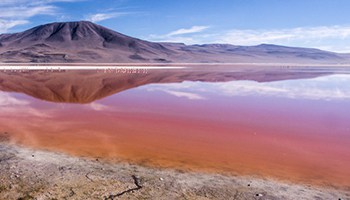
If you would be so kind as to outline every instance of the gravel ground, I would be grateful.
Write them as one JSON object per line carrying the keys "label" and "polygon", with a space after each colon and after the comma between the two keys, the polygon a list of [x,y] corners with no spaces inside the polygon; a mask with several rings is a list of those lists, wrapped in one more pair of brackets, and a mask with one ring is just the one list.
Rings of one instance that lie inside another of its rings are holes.
{"label": "gravel ground", "polygon": [[350,191],[338,190],[334,188],[320,188],[298,184],[286,183],[275,180],[244,176],[228,176],[199,172],[188,172],[176,170],[151,168],[130,164],[124,162],[112,163],[98,159],[75,157],[59,153],[37,150],[11,144],[6,140],[6,134],[2,134],[0,138],[0,200],[22,200],[35,199],[39,200],[54,199],[145,199],[260,199],[332,199],[341,200],[350,199]]}

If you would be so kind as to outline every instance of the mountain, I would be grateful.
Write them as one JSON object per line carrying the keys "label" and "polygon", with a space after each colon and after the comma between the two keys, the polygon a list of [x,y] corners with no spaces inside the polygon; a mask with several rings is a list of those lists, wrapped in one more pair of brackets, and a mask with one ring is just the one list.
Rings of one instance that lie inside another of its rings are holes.
{"label": "mountain", "polygon": [[130,37],[90,22],[80,22],[54,23],[39,26],[20,33],[10,34],[5,34],[0,36],[0,60],[3,62],[90,62],[141,62],[148,60],[153,61],[159,57],[165,58],[173,52],[160,44],[149,42]]}
{"label": "mountain", "polygon": [[52,23],[38,26],[20,33],[6,34],[0,35],[0,62],[5,63],[17,62],[36,63],[175,63],[246,63],[279,62],[302,63],[349,63],[350,57],[348,54],[340,54],[316,49],[288,47],[266,44],[255,46],[240,46],[225,44],[187,45],[180,43],[161,43],[151,42],[127,36],[91,22],[83,21],[73,22]]}

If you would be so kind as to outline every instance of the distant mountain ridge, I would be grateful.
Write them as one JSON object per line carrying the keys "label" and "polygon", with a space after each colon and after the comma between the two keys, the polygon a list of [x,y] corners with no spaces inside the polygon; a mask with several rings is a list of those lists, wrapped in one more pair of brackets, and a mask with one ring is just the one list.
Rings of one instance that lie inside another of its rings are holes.
{"label": "distant mountain ridge", "polygon": [[128,36],[88,21],[81,21],[77,22],[70,22],[52,23],[38,26],[22,32],[10,34],[0,34],[0,62],[5,63],[17,62],[36,63],[126,63],[202,63],[246,63],[279,62],[302,63],[350,63],[350,58],[349,54],[340,54],[316,49],[289,47],[275,45],[265,44],[254,46],[239,46],[227,44],[217,44],[187,45],[180,43],[159,43],[146,41]]}

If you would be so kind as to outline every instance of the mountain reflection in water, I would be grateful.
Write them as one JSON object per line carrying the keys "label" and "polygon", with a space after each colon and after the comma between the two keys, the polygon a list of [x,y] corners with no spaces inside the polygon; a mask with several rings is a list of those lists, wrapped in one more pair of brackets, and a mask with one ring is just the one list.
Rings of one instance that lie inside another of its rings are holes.
{"label": "mountain reflection in water", "polygon": [[29,72],[24,73],[8,72],[0,72],[0,132],[8,132],[12,142],[32,147],[64,152],[76,155],[122,160],[148,165],[181,169],[203,170],[265,176],[308,183],[327,184],[338,186],[350,186],[350,159],[350,123],[350,74],[338,74],[330,71],[236,70],[184,70],[180,71],[164,70],[156,70],[145,74],[128,74],[98,73],[91,71],[70,71],[57,73]]}

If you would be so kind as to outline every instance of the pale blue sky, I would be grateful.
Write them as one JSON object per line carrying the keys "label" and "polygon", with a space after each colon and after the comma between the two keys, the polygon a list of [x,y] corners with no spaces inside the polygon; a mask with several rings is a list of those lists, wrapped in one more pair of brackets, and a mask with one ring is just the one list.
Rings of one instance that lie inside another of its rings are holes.
{"label": "pale blue sky", "polygon": [[220,43],[227,43],[239,45],[256,45],[262,43],[269,43],[292,46],[312,47],[341,52],[350,52],[350,0],[344,0],[35,0],[0,0],[0,33],[21,31],[37,25],[57,21],[68,21],[89,20],[128,35],[153,41],[160,41],[183,42],[187,44]]}

